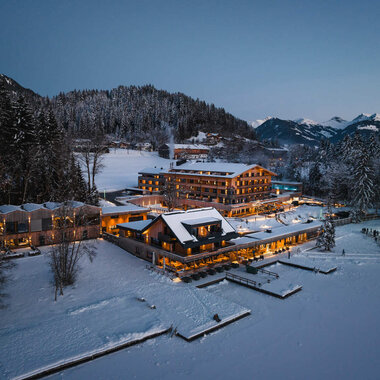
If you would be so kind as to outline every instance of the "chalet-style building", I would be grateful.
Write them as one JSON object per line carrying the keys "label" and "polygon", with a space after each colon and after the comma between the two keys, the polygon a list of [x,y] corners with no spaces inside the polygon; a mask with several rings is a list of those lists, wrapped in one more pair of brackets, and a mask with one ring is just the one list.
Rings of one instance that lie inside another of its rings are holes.
{"label": "chalet-style building", "polygon": [[237,237],[237,233],[234,229],[220,213],[215,208],[206,208],[186,211],[176,211],[163,214],[151,221],[146,221],[118,224],[121,236],[142,239],[145,243],[155,245],[161,247],[166,250],[185,256],[205,252],[210,252],[225,246],[230,239]]}
{"label": "chalet-style building", "polygon": [[102,210],[101,220],[102,228],[102,232],[113,234],[118,234],[119,230],[117,226],[118,224],[136,221],[145,220],[147,219],[147,215],[150,210],[147,208],[142,207],[129,203],[123,206],[107,207],[103,207]]}
{"label": "chalet-style building", "polygon": [[[75,223],[75,233],[82,238],[97,238],[100,234],[100,220],[101,208],[78,202],[71,201],[65,204],[53,202],[49,202],[42,204],[38,204],[30,203],[19,206],[9,205],[0,205],[0,247],[7,247],[12,248],[33,245],[35,246],[58,243],[59,239],[57,232],[62,222],[62,218],[68,219],[73,226]],[[70,234],[70,228],[68,228],[68,234]]]}
{"label": "chalet-style building", "polygon": [[268,197],[271,191],[271,177],[276,174],[258,165],[250,165],[230,163],[191,162],[178,166],[174,166],[166,170],[152,169],[145,169],[139,172],[139,188],[146,190],[159,192],[163,190],[165,183],[173,183],[178,191],[178,197],[197,200],[227,204],[237,204],[250,202],[262,199]]}
{"label": "chalet-style building", "polygon": [[127,223],[119,224],[120,236],[117,241],[118,245],[129,252],[154,264],[166,270],[171,271],[180,275],[234,262],[243,262],[259,257],[285,252],[289,247],[306,241],[317,236],[321,223],[315,222],[279,227],[271,231],[262,231],[239,237],[238,233],[218,211],[213,208],[205,208],[166,213],[153,220],[144,220]]}
{"label": "chalet-style building", "polygon": [[[171,146],[168,144],[164,144],[158,148],[159,156],[166,158],[175,159],[207,159],[210,149],[210,148],[204,145],[196,144],[174,144]],[[170,151],[172,147],[172,152]]]}

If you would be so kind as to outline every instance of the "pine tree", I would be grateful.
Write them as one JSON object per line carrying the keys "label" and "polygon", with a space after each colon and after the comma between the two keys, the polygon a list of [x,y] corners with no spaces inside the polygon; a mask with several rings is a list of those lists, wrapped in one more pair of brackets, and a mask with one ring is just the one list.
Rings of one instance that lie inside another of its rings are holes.
{"label": "pine tree", "polygon": [[359,136],[355,136],[355,140],[356,144],[352,170],[353,174],[352,191],[352,205],[355,211],[353,215],[356,220],[360,220],[360,218],[368,209],[372,204],[374,200],[375,194],[374,171],[369,153],[368,147],[364,144]]}

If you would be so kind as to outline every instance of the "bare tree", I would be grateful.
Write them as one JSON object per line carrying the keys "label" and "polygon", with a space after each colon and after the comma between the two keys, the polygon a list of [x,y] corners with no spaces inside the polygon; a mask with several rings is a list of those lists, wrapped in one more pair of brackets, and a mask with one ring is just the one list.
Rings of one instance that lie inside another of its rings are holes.
{"label": "bare tree", "polygon": [[5,259],[6,251],[4,247],[3,246],[4,250],[2,252],[0,249],[0,307],[4,306],[3,305],[2,301],[3,299],[6,295],[3,291],[6,284],[9,279],[9,272],[15,265],[14,263],[9,260]]}
{"label": "bare tree", "polygon": [[168,209],[168,211],[172,211],[178,204],[178,200],[180,191],[179,186],[176,182],[175,178],[174,177],[170,177],[166,179],[166,180],[162,193],[164,197],[164,202]]}
{"label": "bare tree", "polygon": [[95,197],[93,193],[96,189],[95,180],[96,176],[102,169],[104,167],[102,163],[103,162],[104,154],[108,151],[104,143],[105,139],[104,133],[101,130],[96,132],[92,137],[84,140],[81,144],[80,152],[78,158],[82,162],[86,172],[88,193],[88,197],[90,202],[95,203],[90,200]]}
{"label": "bare tree", "polygon": [[50,265],[54,276],[55,292],[55,300],[57,300],[57,295],[58,291],[62,296],[64,287],[75,283],[80,268],[79,263],[83,256],[87,256],[92,263],[96,253],[95,247],[91,244],[82,242],[86,237],[82,232],[84,226],[88,225],[85,214],[81,211],[75,214],[74,209],[68,205],[64,205],[60,210],[58,216],[55,220],[54,232],[58,237],[58,243],[53,246],[50,252]]}

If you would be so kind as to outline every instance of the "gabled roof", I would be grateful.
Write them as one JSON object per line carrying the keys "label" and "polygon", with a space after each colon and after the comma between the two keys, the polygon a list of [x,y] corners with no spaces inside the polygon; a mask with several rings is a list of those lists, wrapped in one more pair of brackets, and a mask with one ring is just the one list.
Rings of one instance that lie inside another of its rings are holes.
{"label": "gabled roof", "polygon": [[177,238],[182,245],[188,242],[197,242],[198,240],[195,236],[191,234],[185,225],[191,223],[195,221],[203,220],[212,218],[212,223],[219,221],[221,222],[222,236],[231,233],[235,233],[236,231],[218,211],[214,208],[208,208],[196,209],[185,211],[178,211],[163,214],[158,218],[156,220],[160,218],[163,220]]}
{"label": "gabled roof", "polygon": [[22,211],[26,212],[20,206],[10,205],[0,205],[0,214],[5,214],[10,213],[16,211]]}
{"label": "gabled roof", "polygon": [[26,211],[29,212],[35,211],[36,210],[43,209],[45,208],[43,204],[30,203],[26,203],[26,204],[21,205],[21,208]]}

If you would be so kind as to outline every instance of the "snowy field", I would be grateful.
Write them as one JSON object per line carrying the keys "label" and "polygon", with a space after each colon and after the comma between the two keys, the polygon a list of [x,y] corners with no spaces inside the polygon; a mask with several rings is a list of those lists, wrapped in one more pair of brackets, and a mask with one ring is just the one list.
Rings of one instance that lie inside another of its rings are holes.
{"label": "snowy field", "polygon": [[[354,225],[348,225],[337,228],[337,246],[333,253],[324,253],[313,250],[307,251],[315,242],[309,242],[304,245],[302,254],[308,257],[316,257],[339,267],[333,274],[325,275],[289,267],[283,268],[289,274],[294,273],[294,279],[303,285],[303,290],[284,301],[226,281],[206,288],[209,293],[232,301],[252,310],[252,315],[191,343],[166,335],[53,376],[53,378],[76,379],[90,378],[99,379],[143,378],[168,379],[206,379],[210,378],[225,379],[345,379],[378,379],[380,364],[378,348],[380,344],[380,330],[377,326],[380,312],[380,250],[374,241],[360,232],[363,226],[380,229],[380,220]],[[347,256],[341,257],[343,247]]]}
{"label": "snowy field", "polygon": [[143,169],[156,166],[157,167],[169,167],[171,160],[159,157],[157,152],[150,152],[122,149],[111,149],[109,153],[104,155],[103,164],[104,166],[101,172],[97,175],[95,181],[99,192],[106,191],[114,191],[121,190],[127,187],[137,187],[138,181],[138,172]]}

